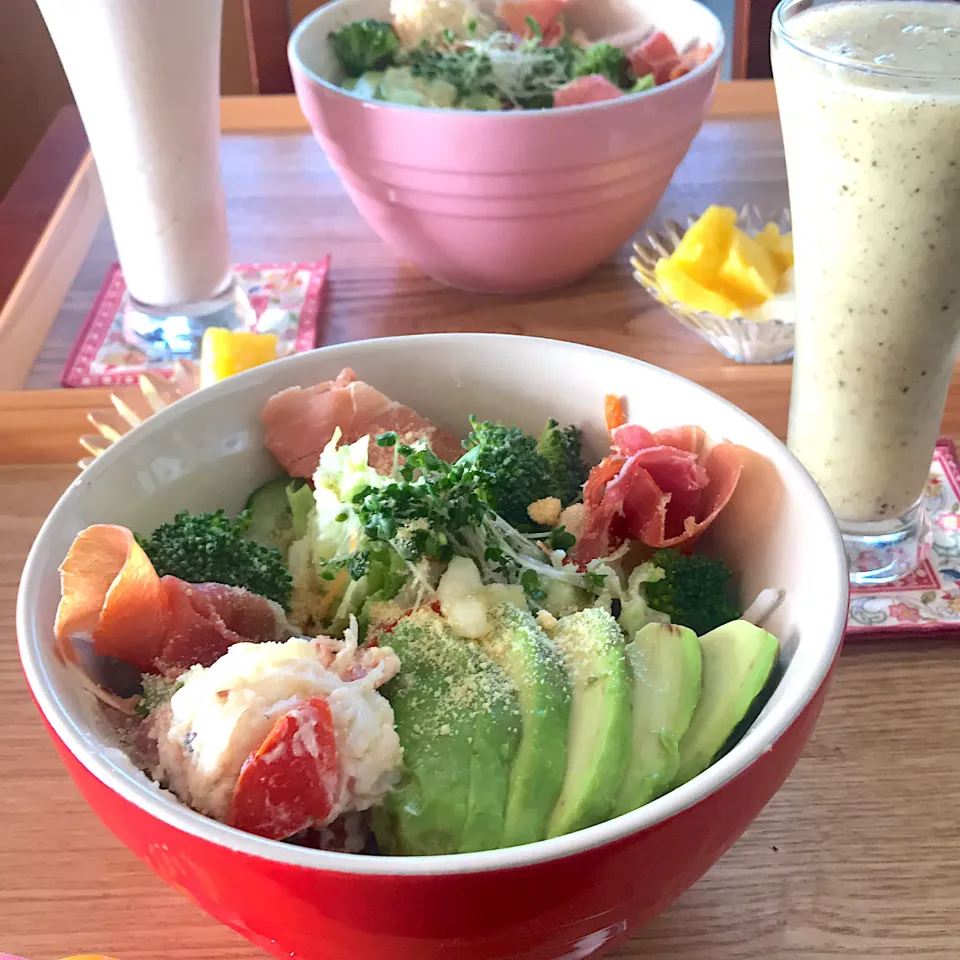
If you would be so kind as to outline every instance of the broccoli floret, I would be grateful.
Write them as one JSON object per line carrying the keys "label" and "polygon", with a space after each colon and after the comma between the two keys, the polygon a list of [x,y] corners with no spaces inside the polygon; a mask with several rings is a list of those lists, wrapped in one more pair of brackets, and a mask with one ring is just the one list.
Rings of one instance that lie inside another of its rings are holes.
{"label": "broccoli floret", "polygon": [[348,77],[359,77],[366,72],[382,69],[392,64],[400,50],[400,41],[391,24],[371,18],[366,18],[349,23],[340,29],[330,34],[330,41]]}
{"label": "broccoli floret", "polygon": [[560,428],[556,421],[550,419],[539,439],[526,434],[518,428],[487,422],[479,422],[471,416],[472,432],[464,444],[469,452],[457,463],[473,475],[480,493],[508,523],[520,530],[530,529],[529,505],[549,497],[556,497],[565,506],[578,499],[589,470],[581,460],[582,438],[580,430],[575,427]]}
{"label": "broccoli floret", "polygon": [[582,432],[575,426],[560,428],[557,421],[550,419],[537,443],[537,450],[549,465],[552,486],[551,495],[558,498],[565,507],[575,501],[581,496],[583,486],[589,474],[589,469],[582,459]]}
{"label": "broccoli floret", "polygon": [[731,571],[722,560],[701,555],[686,555],[671,549],[662,549],[654,552],[649,562],[664,571],[664,578],[646,583],[645,593],[648,606],[669,616],[672,623],[690,628],[699,636],[725,623],[738,618],[741,613],[732,596]]}
{"label": "broccoli floret", "polygon": [[610,44],[600,42],[584,50],[579,54],[573,70],[574,77],[594,75],[602,75],[621,88],[629,89],[631,85],[630,64],[627,54],[621,49]]}
{"label": "broccoli floret", "polygon": [[251,592],[277,602],[288,610],[292,581],[280,551],[243,538],[250,519],[245,512],[233,521],[222,509],[213,513],[191,514],[185,511],[177,514],[172,522],[161,525],[149,536],[137,536],[138,541],[161,577],[170,575],[191,583],[217,583],[245,588]]}
{"label": "broccoli floret", "polygon": [[538,441],[518,428],[487,422],[479,422],[471,415],[472,432],[464,443],[468,452],[458,462],[476,477],[480,492],[501,517],[518,529],[528,529],[531,523],[526,509],[530,504],[551,495],[553,480],[550,464],[538,451]]}

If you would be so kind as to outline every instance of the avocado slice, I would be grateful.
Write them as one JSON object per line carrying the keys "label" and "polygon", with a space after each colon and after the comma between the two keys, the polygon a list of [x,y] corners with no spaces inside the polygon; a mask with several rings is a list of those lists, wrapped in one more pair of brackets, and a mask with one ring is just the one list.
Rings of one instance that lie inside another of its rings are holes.
{"label": "avocado slice", "polygon": [[618,816],[638,808],[668,791],[680,765],[679,743],[691,723],[701,693],[701,648],[695,633],[688,628],[675,625],[651,623],[637,631],[634,640],[625,647],[633,678],[633,730],[630,756],[614,812]]}
{"label": "avocado slice", "polygon": [[457,105],[458,109],[486,111],[498,111],[504,109],[500,98],[487,94],[475,92],[467,95],[461,99]]}
{"label": "avocado slice", "polygon": [[779,643],[773,635],[744,620],[735,620],[718,627],[700,638],[702,657],[702,689],[700,699],[689,727],[680,742],[680,766],[671,788],[685,783],[709,767],[765,687],[778,659]]}
{"label": "avocado slice", "polygon": [[391,67],[385,71],[379,83],[379,99],[413,106],[434,107],[454,107],[458,96],[457,88],[443,79],[429,79],[415,75],[410,67]]}
{"label": "avocado slice", "polygon": [[400,782],[374,813],[373,828],[381,851],[395,855],[438,855],[498,848],[501,843],[510,769],[519,743],[521,723],[518,699],[513,683],[474,642],[458,637],[440,615],[424,608],[401,619],[380,641],[394,649],[401,661],[401,672],[382,689],[394,709],[395,725],[405,757]]}
{"label": "avocado slice", "polygon": [[560,619],[551,637],[561,651],[573,690],[567,750],[567,763],[562,792],[548,822],[548,837],[559,836],[600,823],[609,816],[619,792],[630,748],[631,718],[630,683],[622,633],[615,619],[606,610],[591,608]]}
{"label": "avocado slice", "polygon": [[493,630],[482,642],[483,649],[512,680],[517,689],[522,717],[522,732],[509,783],[502,845],[507,847],[535,842],[545,838],[549,818],[562,789],[565,773],[572,690],[560,653],[529,611],[509,602],[493,607],[489,615]]}

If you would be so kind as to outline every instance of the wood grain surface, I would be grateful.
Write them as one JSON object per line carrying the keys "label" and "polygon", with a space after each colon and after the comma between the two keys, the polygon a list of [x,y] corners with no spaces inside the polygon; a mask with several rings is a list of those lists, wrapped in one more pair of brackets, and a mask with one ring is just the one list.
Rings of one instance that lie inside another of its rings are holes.
{"label": "wood grain surface", "polygon": [[[960,679],[960,645],[887,642],[845,650],[818,731],[795,772],[747,834],[707,876],[615,956],[637,960],[956,960],[960,955],[960,831],[956,828],[960,775],[955,718]],[[41,461],[76,459],[85,409],[105,404],[105,391],[38,391],[3,396],[0,405],[0,463],[32,462],[0,467],[0,858],[0,950],[33,960],[50,960],[95,951],[127,960],[250,960],[265,956],[168,889],[112,836],[87,808],[56,757],[29,699],[17,660],[14,621],[15,596],[22,564],[43,517],[76,474],[75,466],[41,465]],[[310,259],[331,251],[334,269],[323,342],[433,330],[489,330],[531,333],[587,342],[651,360],[710,386],[782,434],[785,428],[790,367],[744,367],[724,360],[655,307],[631,278],[623,256],[581,284],[542,298],[484,298],[443,289],[392,258],[360,222],[311,139],[295,130],[280,135],[231,134],[223,148],[236,258]],[[723,114],[706,126],[663,201],[656,218],[680,217],[711,202],[780,205],[787,199],[778,129],[768,110],[758,120]],[[67,350],[114,253],[106,227],[99,233],[29,378],[35,389],[55,386]],[[960,392],[954,385],[944,423],[945,432],[960,438]]]}

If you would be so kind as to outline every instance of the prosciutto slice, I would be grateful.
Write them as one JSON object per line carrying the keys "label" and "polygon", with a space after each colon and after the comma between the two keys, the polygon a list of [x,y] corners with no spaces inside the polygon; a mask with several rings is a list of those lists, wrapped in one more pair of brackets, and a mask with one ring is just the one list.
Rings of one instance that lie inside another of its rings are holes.
{"label": "prosciutto slice", "polygon": [[691,425],[667,428],[652,432],[637,424],[625,424],[611,431],[611,442],[616,452],[622,457],[626,458],[648,447],[665,446],[694,453],[699,456],[703,451],[706,441],[706,435],[702,428]]}
{"label": "prosciutto slice", "polygon": [[502,0],[497,9],[497,14],[507,25],[511,32],[526,39],[531,38],[534,34],[530,20],[538,24],[543,46],[553,46],[563,39],[565,33],[561,16],[569,0]]}
{"label": "prosciutto slice", "polygon": [[583,531],[574,549],[574,559],[582,566],[595,559],[610,555],[627,540],[637,540],[653,548],[670,547],[689,548],[716,518],[734,493],[743,467],[740,448],[730,443],[721,443],[706,452],[706,436],[700,427],[687,426],[652,432],[633,424],[625,424],[611,431],[611,440],[616,453],[594,468],[584,488],[585,518]]}
{"label": "prosciutto slice", "polygon": [[657,31],[629,52],[629,56],[632,70],[638,78],[653,74],[656,85],[664,84],[673,78],[672,74],[681,64],[681,58],[673,43],[663,32]]}
{"label": "prosciutto slice", "polygon": [[275,641],[285,636],[282,611],[269,601],[240,588],[213,583],[193,584],[168,576],[161,580],[166,593],[168,614],[167,627],[156,650],[143,650],[156,672],[175,675],[191,665],[210,666],[235,643]]}
{"label": "prosciutto slice", "polygon": [[[261,415],[265,444],[286,472],[294,477],[311,478],[316,470],[321,453],[339,427],[342,433],[342,442],[349,444],[367,435],[374,437],[387,432],[396,432],[401,443],[411,444],[420,439],[427,440],[436,455],[452,463],[464,453],[460,441],[408,407],[396,402],[357,378],[353,370],[345,368],[336,379],[307,388],[290,388],[270,397]],[[393,468],[394,450],[370,444],[369,464],[381,474],[389,474]]]}
{"label": "prosciutto slice", "polygon": [[652,432],[637,424],[624,424],[613,429],[610,436],[612,446],[617,455],[625,459],[643,449],[657,445],[657,440]]}
{"label": "prosciutto slice", "polygon": [[129,529],[114,525],[95,525],[79,533],[61,567],[61,597],[54,631],[62,659],[77,662],[72,637],[82,635],[91,637],[95,655],[118,659],[146,673],[177,674],[193,664],[210,665],[235,643],[279,640],[290,634],[285,615],[277,604],[240,588],[218,584],[190,584],[169,575],[161,579]]}

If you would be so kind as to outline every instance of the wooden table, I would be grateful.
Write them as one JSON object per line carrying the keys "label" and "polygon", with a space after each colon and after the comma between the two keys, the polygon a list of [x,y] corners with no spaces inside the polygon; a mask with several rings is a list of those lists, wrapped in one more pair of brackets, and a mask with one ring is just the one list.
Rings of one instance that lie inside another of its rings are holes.
{"label": "wooden table", "polygon": [[[960,645],[853,645],[845,651],[817,734],[790,780],[736,847],[668,912],[615,955],[647,960],[819,960],[960,957],[960,831],[956,828],[960,775],[954,707],[960,692]],[[54,388],[69,345],[114,254],[94,173],[85,163],[75,175],[38,251],[0,316],[0,437],[0,801],[0,950],[39,960],[97,951],[126,960],[239,960],[263,955],[162,885],[86,808],[50,747],[25,690],[16,655],[13,620],[16,587],[26,551],[49,508],[75,475],[76,436],[85,431],[84,411],[104,402],[104,391],[61,391]],[[403,332],[473,330],[520,332],[581,341],[635,355],[680,372],[723,394],[783,434],[790,366],[750,368],[726,361],[663,314],[632,281],[625,255],[573,288],[544,297],[502,299],[449,292],[395,261],[359,220],[308,134],[294,102],[281,98],[224,102],[225,175],[236,259],[308,259],[333,254],[332,285],[322,333],[324,343]],[[655,216],[681,217],[713,202],[774,207],[786,203],[781,141],[768,83],[723,86],[714,111]],[[944,430],[960,436],[960,390],[952,390]]]}

